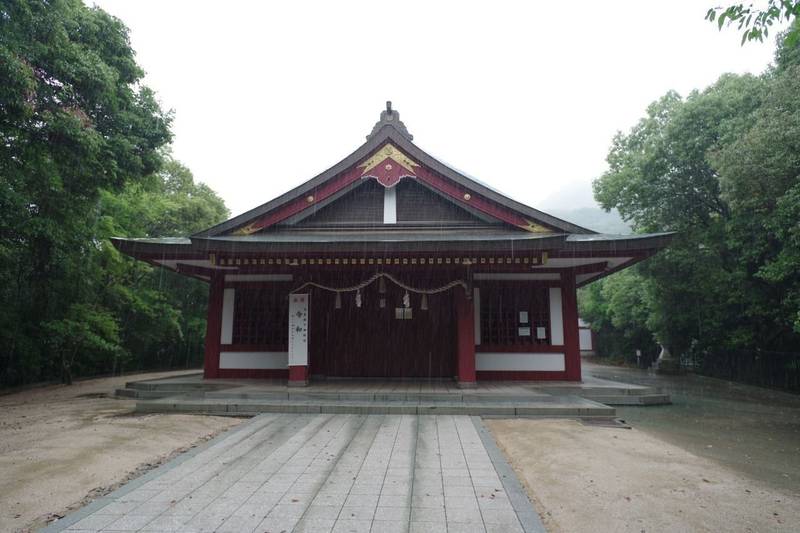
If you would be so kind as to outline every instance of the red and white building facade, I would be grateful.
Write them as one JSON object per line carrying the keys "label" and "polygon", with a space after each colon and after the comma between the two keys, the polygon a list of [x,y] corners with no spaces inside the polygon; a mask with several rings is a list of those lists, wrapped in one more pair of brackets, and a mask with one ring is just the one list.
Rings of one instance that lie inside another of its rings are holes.
{"label": "red and white building facade", "polygon": [[576,288],[649,257],[670,242],[669,234],[602,235],[530,208],[443,164],[416,146],[396,112],[389,104],[364,145],[333,167],[285,194],[254,209],[185,239],[120,238],[113,241],[123,253],[209,283],[209,294],[204,371],[205,378],[285,378],[291,386],[331,378],[452,379],[466,387],[485,380],[581,380],[581,367]]}

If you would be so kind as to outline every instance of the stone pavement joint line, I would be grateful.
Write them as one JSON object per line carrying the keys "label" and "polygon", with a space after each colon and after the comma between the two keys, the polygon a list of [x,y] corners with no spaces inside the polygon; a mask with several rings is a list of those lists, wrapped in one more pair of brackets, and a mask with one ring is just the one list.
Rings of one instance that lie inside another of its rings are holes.
{"label": "stone pavement joint line", "polygon": [[264,414],[130,483],[110,495],[50,525],[45,531],[94,532],[349,532],[481,532],[526,533],[544,531],[527,497],[491,438],[478,417],[454,416],[323,414],[310,415]]}

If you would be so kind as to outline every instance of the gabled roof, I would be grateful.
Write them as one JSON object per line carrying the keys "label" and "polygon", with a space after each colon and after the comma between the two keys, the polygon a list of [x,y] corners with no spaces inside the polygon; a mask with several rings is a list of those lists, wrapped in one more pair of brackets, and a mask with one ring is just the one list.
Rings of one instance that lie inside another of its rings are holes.
{"label": "gabled roof", "polygon": [[[406,176],[411,176],[460,207],[477,215],[490,217],[506,223],[521,232],[552,234],[594,234],[595,232],[552,216],[516,201],[446,165],[412,143],[413,138],[399,118],[399,113],[391,108],[391,103],[387,102],[387,106],[364,144],[337,164],[299,186],[272,200],[233,218],[193,235],[196,239],[236,234],[250,235],[268,228],[333,200],[347,187],[376,172],[386,174],[384,185],[390,187]],[[399,163],[393,168],[388,164],[385,173],[381,166],[386,157],[392,157],[391,161]]]}
{"label": "gabled roof", "polygon": [[[250,211],[187,238],[111,238],[115,247],[130,256],[206,281],[217,275],[250,275],[253,271],[282,272],[308,265],[325,270],[338,269],[340,265],[400,265],[411,264],[434,265],[446,267],[472,265],[479,271],[573,271],[578,287],[654,255],[671,241],[673,233],[626,235],[599,234],[514,201],[486,185],[442,163],[412,143],[411,135],[389,104],[365,143],[348,157],[302,185]],[[361,217],[341,216],[347,209],[361,209]],[[384,210],[379,222],[375,222],[378,201]],[[385,213],[390,212],[394,195],[395,223]],[[364,178],[376,179],[379,186]]]}

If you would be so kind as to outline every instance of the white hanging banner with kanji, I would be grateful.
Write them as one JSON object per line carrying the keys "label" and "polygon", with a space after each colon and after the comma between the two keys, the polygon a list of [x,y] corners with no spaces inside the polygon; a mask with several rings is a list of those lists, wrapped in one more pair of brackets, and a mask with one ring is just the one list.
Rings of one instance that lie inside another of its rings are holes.
{"label": "white hanging banner with kanji", "polygon": [[290,294],[289,311],[289,345],[288,362],[289,366],[307,366],[308,362],[308,316],[309,294]]}

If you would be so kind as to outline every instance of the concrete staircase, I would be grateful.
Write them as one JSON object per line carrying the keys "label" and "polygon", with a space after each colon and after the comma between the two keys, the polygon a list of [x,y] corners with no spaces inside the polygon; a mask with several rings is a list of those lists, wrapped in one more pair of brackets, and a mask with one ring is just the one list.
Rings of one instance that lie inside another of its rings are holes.
{"label": "concrete staircase", "polygon": [[203,380],[199,373],[159,380],[130,382],[116,392],[117,397],[135,399],[137,412],[157,413],[172,412],[235,415],[252,415],[262,413],[346,413],[369,414],[455,414],[509,417],[546,417],[607,418],[616,416],[615,405],[654,405],[670,403],[669,396],[654,388],[588,377],[581,383],[553,382],[529,383],[479,383],[475,389],[460,389],[449,381],[413,382],[368,380],[360,381],[337,380],[314,382],[309,386],[299,388],[287,387],[284,381],[254,380]]}
{"label": "concrete staircase", "polygon": [[572,401],[547,403],[539,401],[493,402],[456,402],[444,401],[436,402],[392,401],[376,402],[372,401],[320,400],[291,401],[283,400],[243,400],[235,401],[200,399],[168,398],[166,399],[137,401],[137,411],[150,413],[169,412],[197,413],[223,415],[253,415],[262,413],[393,414],[430,414],[469,415],[507,417],[535,416],[540,417],[615,417],[615,408],[583,399]]}
{"label": "concrete staircase", "polygon": [[464,390],[430,391],[405,391],[395,392],[360,390],[356,387],[343,387],[344,390],[328,391],[300,388],[276,387],[276,390],[265,390],[251,384],[232,387],[230,383],[188,382],[132,382],[116,392],[118,397],[136,399],[136,412],[151,413],[175,412],[226,415],[253,415],[261,413],[346,413],[369,414],[457,414],[508,417],[570,417],[585,418],[600,417],[607,418],[615,416],[615,408],[574,394],[548,394],[513,386],[513,392],[498,392]]}

